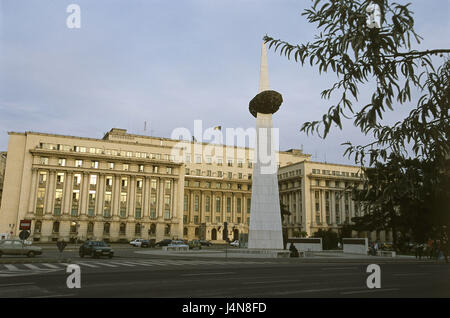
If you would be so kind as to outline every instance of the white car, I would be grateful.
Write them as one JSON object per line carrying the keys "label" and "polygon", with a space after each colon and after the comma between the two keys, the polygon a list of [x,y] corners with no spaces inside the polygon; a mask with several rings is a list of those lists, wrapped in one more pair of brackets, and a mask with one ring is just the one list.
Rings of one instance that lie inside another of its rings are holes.
{"label": "white car", "polygon": [[239,247],[239,240],[236,240],[232,242],[231,241],[230,246],[236,247]]}
{"label": "white car", "polygon": [[167,245],[170,247],[188,247],[188,246],[184,241],[180,240],[174,240],[169,244]]}
{"label": "white car", "polygon": [[136,239],[132,241],[128,244],[132,245],[136,247],[140,247],[142,244],[143,239]]}

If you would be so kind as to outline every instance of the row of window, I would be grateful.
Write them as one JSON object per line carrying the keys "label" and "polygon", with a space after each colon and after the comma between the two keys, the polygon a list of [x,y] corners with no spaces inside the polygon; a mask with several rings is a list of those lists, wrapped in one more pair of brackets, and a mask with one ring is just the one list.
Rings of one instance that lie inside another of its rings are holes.
{"label": "row of window", "polygon": [[[193,195],[193,206],[194,212],[200,212],[200,195]],[[205,212],[211,212],[211,206],[212,202],[211,197],[212,196],[206,195],[204,205],[205,203]],[[230,197],[226,197],[226,212],[231,213],[233,209],[232,198]],[[242,210],[242,198],[237,197],[236,200],[236,212],[241,214]],[[221,212],[221,197],[215,197],[215,212]],[[189,211],[189,196],[186,194],[184,197],[184,212]],[[247,197],[247,213],[250,213],[251,199]]]}
{"label": "row of window", "polygon": [[83,153],[98,154],[114,156],[127,157],[131,158],[132,157],[146,159],[165,160],[170,161],[174,161],[174,156],[167,154],[150,153],[142,152],[135,152],[122,150],[87,147],[79,146],[75,146],[59,144],[44,143],[40,143],[39,148],[43,149],[63,151]]}
{"label": "row of window", "polygon": [[[78,159],[75,162],[74,167],[87,168],[84,164],[84,160]],[[99,169],[99,161],[90,161],[90,168],[95,169]],[[45,165],[49,164],[49,157],[40,157],[40,164]],[[66,158],[58,158],[58,166],[66,166]],[[107,162],[106,168],[112,170],[116,168],[116,164],[113,162]],[[156,165],[152,165],[151,172],[156,173],[160,173],[160,167]],[[130,165],[124,163],[121,167],[123,171],[130,171]],[[137,165],[137,172],[145,172],[145,166],[143,165]],[[172,167],[166,167],[165,174],[172,174]]]}
{"label": "row of window", "polygon": [[280,173],[278,177],[281,179],[295,176],[301,176],[301,169],[297,169],[297,170],[286,172],[281,174]]}
{"label": "row of window", "polygon": [[[234,188],[232,183],[226,183],[224,187],[223,184],[219,182],[215,183],[215,188],[218,189],[228,189],[247,190],[251,190],[251,186],[249,183],[248,185],[236,184],[236,188],[235,186]],[[199,181],[191,181],[185,180],[185,184],[184,182],[185,187],[197,187],[197,188],[201,186],[201,182]],[[211,189],[212,187],[212,183],[210,182],[204,182],[203,184],[204,188]]]}
{"label": "row of window", "polygon": [[[213,164],[213,160],[218,166],[223,166],[223,158],[217,157],[206,156],[205,161],[206,164]],[[203,156],[201,155],[195,155],[194,162],[197,164],[201,164],[203,161]],[[185,155],[185,163],[191,163],[192,155],[193,154],[187,153]],[[238,159],[237,162],[237,167],[242,168],[243,168],[244,164],[244,160],[242,159]],[[227,166],[232,167],[233,167],[234,163],[234,159],[228,158],[227,161]],[[247,161],[247,167],[252,169],[253,165],[252,161],[248,160]]]}
{"label": "row of window", "polygon": [[[70,228],[70,234],[78,234],[79,228],[79,224],[76,222],[72,222]],[[143,230],[145,226],[138,223],[134,225],[135,227],[134,235],[141,235]],[[60,221],[54,221],[52,227],[52,233],[57,234],[60,232]],[[34,228],[34,233],[37,234],[41,233],[42,227],[42,221],[36,221]],[[110,224],[111,223],[107,222],[103,224],[103,235],[110,235]],[[148,230],[148,235],[152,236],[156,235],[156,224],[152,223]],[[119,230],[119,235],[126,235],[126,223],[120,223]],[[94,230],[94,223],[90,221],[87,225],[87,234],[93,234]],[[165,235],[170,235],[171,225],[166,223],[165,228]]]}
{"label": "row of window", "polygon": [[[193,219],[193,223],[196,224],[200,224],[200,221],[198,216],[194,216]],[[221,223],[222,221],[222,217],[220,216],[216,216],[215,219],[215,223]],[[207,223],[211,223],[211,216],[205,216],[205,222]],[[243,224],[242,222],[243,218],[239,217],[235,218],[237,219],[236,224]],[[187,224],[188,222],[188,216],[184,214],[183,219],[184,224]],[[225,220],[226,222],[231,223],[232,223],[231,218],[232,217],[226,217]],[[249,224],[250,222],[250,217],[247,217],[247,223],[245,224]]]}
{"label": "row of window", "polygon": [[356,177],[360,177],[361,175],[362,174],[345,172],[338,171],[322,170],[322,171],[319,169],[312,169],[312,174],[316,174],[331,175],[335,176]]}
{"label": "row of window", "polygon": [[[212,172],[211,170],[207,170],[206,172],[206,176],[210,177],[214,177],[223,178],[225,175],[223,171]],[[185,168],[185,174],[187,175],[191,175],[202,176],[203,174],[202,170],[200,169],[196,169],[194,175],[194,171],[189,168]],[[226,176],[227,174],[228,179],[232,179],[233,177],[233,172],[227,172]],[[238,173],[237,176],[238,179],[243,179],[244,175],[242,173]],[[251,180],[252,178],[252,174],[248,174],[247,180]]]}

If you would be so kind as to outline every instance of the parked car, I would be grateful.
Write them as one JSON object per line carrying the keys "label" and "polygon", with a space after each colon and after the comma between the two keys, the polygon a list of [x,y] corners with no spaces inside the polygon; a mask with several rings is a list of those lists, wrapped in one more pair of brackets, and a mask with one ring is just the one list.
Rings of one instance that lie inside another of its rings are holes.
{"label": "parked car", "polygon": [[168,245],[168,246],[173,247],[190,247],[182,240],[174,240],[169,244]]}
{"label": "parked car", "polygon": [[236,247],[239,247],[239,240],[236,240],[232,242],[231,241],[230,246]]}
{"label": "parked car", "polygon": [[104,242],[102,241],[87,241],[80,246],[79,251],[79,255],[80,257],[84,257],[86,255],[94,257],[92,258],[97,258],[101,256],[107,256],[111,259],[113,257],[114,253],[113,249]]}
{"label": "parked car", "polygon": [[203,246],[212,246],[212,243],[210,241],[204,240],[199,240],[200,244]]}
{"label": "parked car", "polygon": [[142,243],[145,240],[141,239],[136,239],[132,241],[131,240],[129,244],[134,246],[136,247],[140,247]]}
{"label": "parked car", "polygon": [[201,249],[202,246],[199,240],[192,240],[188,242],[189,249],[193,249],[198,248],[196,249]]}
{"label": "parked car", "polygon": [[152,239],[148,240],[142,240],[141,245],[142,248],[155,247],[156,243],[155,244],[155,239]]}
{"label": "parked car", "polygon": [[14,240],[6,239],[8,240],[4,240],[0,241],[0,257],[3,255],[25,255],[29,257],[33,257],[36,255],[41,255],[42,253],[42,248],[35,246],[25,244],[20,240]]}
{"label": "parked car", "polygon": [[160,247],[164,246],[168,246],[172,241],[171,239],[165,239],[156,243],[156,246],[160,246]]}

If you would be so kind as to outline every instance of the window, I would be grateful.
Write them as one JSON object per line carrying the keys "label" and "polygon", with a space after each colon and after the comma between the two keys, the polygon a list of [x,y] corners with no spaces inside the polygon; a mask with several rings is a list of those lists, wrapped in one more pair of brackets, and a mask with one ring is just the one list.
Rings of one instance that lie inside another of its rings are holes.
{"label": "window", "polygon": [[44,165],[48,165],[48,158],[46,157],[41,157],[41,164]]}
{"label": "window", "polygon": [[242,179],[242,173],[238,173],[238,179]]}
{"label": "window", "polygon": [[227,213],[230,213],[231,211],[231,198],[229,197],[227,197],[226,205]]}
{"label": "window", "polygon": [[153,168],[152,169],[154,170],[152,170],[154,174],[155,173],[158,173],[158,166],[153,166]]}
{"label": "window", "polygon": [[199,210],[199,196],[197,195],[195,195],[194,200],[194,211],[198,212]]}
{"label": "window", "polygon": [[53,223],[52,232],[55,233],[59,233],[59,229],[60,223],[57,221]]}
{"label": "window", "polygon": [[188,211],[188,195],[184,195],[184,211]]}
{"label": "window", "polygon": [[135,234],[139,236],[140,234],[141,236],[141,227],[140,223],[137,223],[135,226]]}
{"label": "window", "polygon": [[41,221],[37,221],[35,224],[34,231],[34,233],[40,233],[41,231],[42,225]]}
{"label": "window", "polygon": [[170,232],[171,228],[169,224],[168,223],[165,227],[165,235],[168,236],[170,235]]}
{"label": "window", "polygon": [[99,162],[97,161],[92,161],[91,164],[91,168],[93,168],[98,169],[99,165]]}
{"label": "window", "polygon": [[113,162],[109,162],[108,164],[108,168],[110,169],[114,169],[114,163]]}
{"label": "window", "polygon": [[228,178],[231,179],[233,178],[233,173],[232,172],[228,172]]}
{"label": "window", "polygon": [[221,199],[220,197],[216,197],[216,212],[221,212]]}
{"label": "window", "polygon": [[223,162],[223,159],[222,158],[218,158],[217,161],[217,165],[222,166]]}
{"label": "window", "polygon": [[87,228],[87,233],[92,234],[94,229],[94,223],[90,222],[89,221]]}
{"label": "window", "polygon": [[81,160],[76,160],[75,162],[75,166],[78,167],[82,167],[83,163],[83,161]]}
{"label": "window", "polygon": [[238,160],[238,167],[241,168],[243,167],[243,163],[242,160]]}
{"label": "window", "polygon": [[196,155],[195,158],[195,163],[201,163],[202,161],[202,156],[200,155]]}
{"label": "window", "polygon": [[196,175],[199,176],[201,175],[201,170],[200,169],[196,169]]}
{"label": "window", "polygon": [[129,165],[127,164],[123,164],[123,169],[124,171],[128,171],[129,169]]}
{"label": "window", "polygon": [[166,170],[166,174],[172,174],[172,168],[171,167],[167,167]]}
{"label": "window", "polygon": [[125,223],[121,223],[120,225],[119,234],[121,235],[125,235],[126,233],[126,225]]}
{"label": "window", "polygon": [[97,175],[90,175],[90,184],[91,186],[95,186],[97,183]]}
{"label": "window", "polygon": [[65,166],[66,164],[66,159],[61,158],[59,159],[58,160],[58,165],[61,166]]}
{"label": "window", "polygon": [[104,226],[104,234],[109,235],[110,231],[110,223],[105,223]]}
{"label": "window", "polygon": [[227,165],[231,167],[233,166],[233,160],[232,159],[228,159],[227,161]]}
{"label": "window", "polygon": [[[241,198],[237,198],[237,203],[236,201],[237,209],[237,213],[241,213]],[[240,223],[239,221],[238,223]]]}
{"label": "window", "polygon": [[221,178],[223,177],[223,172],[222,171],[218,171],[218,177]]}
{"label": "window", "polygon": [[251,209],[251,199],[249,198],[247,198],[247,213],[250,213]]}
{"label": "window", "polygon": [[188,175],[190,174],[190,169],[189,168],[185,168],[185,174]]}
{"label": "window", "polygon": [[206,196],[205,199],[205,210],[206,212],[210,212],[210,196]]}
{"label": "window", "polygon": [[212,171],[211,170],[207,170],[207,176],[210,177],[212,176]]}

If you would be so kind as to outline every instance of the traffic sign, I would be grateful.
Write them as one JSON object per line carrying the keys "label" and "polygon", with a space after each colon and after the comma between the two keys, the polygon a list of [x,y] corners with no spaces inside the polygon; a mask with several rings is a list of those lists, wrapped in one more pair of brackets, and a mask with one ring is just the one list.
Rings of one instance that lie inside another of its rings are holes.
{"label": "traffic sign", "polygon": [[32,221],[30,220],[21,220],[19,224],[20,224],[19,229],[22,230],[29,230],[31,229],[31,225]]}
{"label": "traffic sign", "polygon": [[25,230],[24,230],[19,233],[19,237],[21,240],[25,240],[30,236],[30,232]]}

